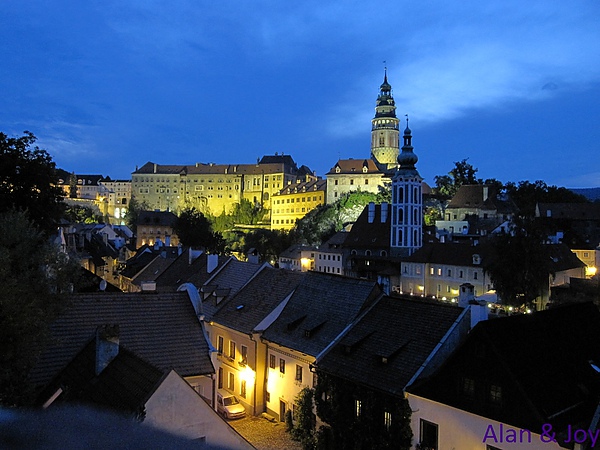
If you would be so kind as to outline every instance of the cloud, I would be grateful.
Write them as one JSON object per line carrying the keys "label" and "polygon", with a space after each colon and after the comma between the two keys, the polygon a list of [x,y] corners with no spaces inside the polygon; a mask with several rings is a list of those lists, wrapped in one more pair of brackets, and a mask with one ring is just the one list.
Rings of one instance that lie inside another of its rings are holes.
{"label": "cloud", "polygon": [[[389,59],[389,73],[399,111],[408,112],[422,123],[453,119],[474,110],[500,108],[509,103],[538,101],[553,95],[559,86],[566,89],[582,89],[600,79],[600,47],[595,43],[600,42],[600,29],[596,25],[599,9],[590,2],[580,1],[578,5],[541,2],[522,3],[508,2],[503,8],[499,2],[461,3],[462,7],[435,2],[439,10],[428,3],[428,10],[418,10],[405,27],[389,28],[379,45],[392,55]],[[361,133],[365,117],[364,109],[357,106],[363,103],[367,88],[357,86],[350,88],[355,92],[362,89],[362,96],[345,96],[349,101],[331,113],[330,132],[335,135],[351,132]],[[343,126],[339,120],[339,113],[345,114],[347,119]],[[376,99],[369,93],[372,103]]]}

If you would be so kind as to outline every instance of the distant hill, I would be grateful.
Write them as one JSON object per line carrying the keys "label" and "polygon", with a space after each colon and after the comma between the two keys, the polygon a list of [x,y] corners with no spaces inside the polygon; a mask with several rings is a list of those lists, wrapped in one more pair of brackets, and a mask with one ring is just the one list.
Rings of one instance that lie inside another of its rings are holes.
{"label": "distant hill", "polygon": [[600,200],[600,187],[596,188],[582,188],[576,189],[578,188],[568,189],[575,193],[581,195],[585,196],[587,198],[591,201],[593,201]]}

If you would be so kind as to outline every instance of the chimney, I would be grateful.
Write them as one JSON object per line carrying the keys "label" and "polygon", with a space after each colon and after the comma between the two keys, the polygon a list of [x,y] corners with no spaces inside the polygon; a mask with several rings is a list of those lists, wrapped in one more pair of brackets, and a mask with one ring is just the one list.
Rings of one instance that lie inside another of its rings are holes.
{"label": "chimney", "polygon": [[114,324],[112,325],[107,325],[99,326],[96,331],[96,349],[95,370],[95,374],[98,375],[115,359],[119,352],[119,324]]}
{"label": "chimney", "polygon": [[381,202],[381,223],[385,223],[387,221],[388,211],[388,204],[387,202],[383,202],[382,204]]}
{"label": "chimney", "polygon": [[487,305],[485,301],[477,301],[473,300],[469,305],[471,317],[471,329],[478,323],[488,319],[488,309]]}
{"label": "chimney", "polygon": [[463,283],[459,288],[458,306],[464,308],[468,307],[470,301],[475,301],[474,290],[474,286],[469,283]]}
{"label": "chimney", "polygon": [[189,255],[188,262],[190,265],[204,252],[201,250],[195,250],[190,247],[189,250]]}
{"label": "chimney", "polygon": [[374,202],[369,202],[368,207],[368,223],[372,223],[374,222],[375,212],[375,206]]}
{"label": "chimney", "polygon": [[207,257],[207,273],[212,273],[216,268],[218,264],[218,255],[216,254],[208,254]]}
{"label": "chimney", "polygon": [[483,201],[485,202],[488,198],[488,194],[489,190],[488,186],[483,186]]}
{"label": "chimney", "polygon": [[155,162],[153,165],[153,171],[156,175],[157,171],[157,165]]}

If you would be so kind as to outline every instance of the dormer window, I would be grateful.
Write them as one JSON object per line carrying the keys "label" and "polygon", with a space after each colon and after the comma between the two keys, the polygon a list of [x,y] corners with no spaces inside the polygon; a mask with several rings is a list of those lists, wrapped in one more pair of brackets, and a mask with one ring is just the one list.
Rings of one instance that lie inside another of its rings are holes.
{"label": "dormer window", "polygon": [[473,254],[472,256],[472,260],[474,265],[478,265],[481,264],[481,258],[479,254]]}
{"label": "dormer window", "polygon": [[365,166],[363,166],[363,173],[367,173],[368,172],[368,168],[365,164]]}
{"label": "dormer window", "polygon": [[341,168],[338,166],[336,166],[335,171],[336,173],[340,173],[341,172]]}

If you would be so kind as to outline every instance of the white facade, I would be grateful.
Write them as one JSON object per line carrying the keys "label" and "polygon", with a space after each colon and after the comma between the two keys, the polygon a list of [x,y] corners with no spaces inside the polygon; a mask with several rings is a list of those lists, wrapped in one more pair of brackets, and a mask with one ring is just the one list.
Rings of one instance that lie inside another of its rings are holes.
{"label": "white facade", "polygon": [[231,449],[248,450],[255,448],[218,416],[211,408],[175,371],[171,371],[145,404],[145,416],[144,423],[177,435],[194,440],[200,440],[209,445]]}
{"label": "white facade", "polygon": [[[544,442],[539,434],[502,423],[408,393],[407,397],[412,411],[411,426],[414,435],[412,448],[417,450],[417,445],[425,439],[425,433],[430,437],[437,434],[437,443],[431,447],[437,450],[490,450],[494,449],[529,450],[557,450],[561,448],[556,442]],[[576,444],[575,450],[583,448]]]}
{"label": "white facade", "polygon": [[267,363],[266,402],[267,412],[283,422],[285,419],[285,412],[290,409],[293,409],[295,400],[300,391],[305,387],[313,388],[315,383],[314,375],[310,369],[310,365],[316,360],[312,356],[287,348],[268,343],[267,356],[268,360]]}

